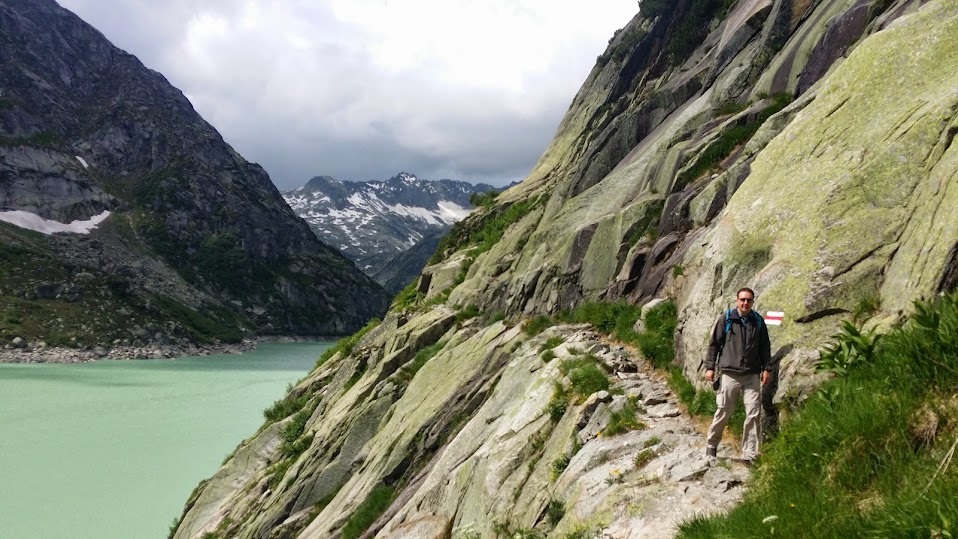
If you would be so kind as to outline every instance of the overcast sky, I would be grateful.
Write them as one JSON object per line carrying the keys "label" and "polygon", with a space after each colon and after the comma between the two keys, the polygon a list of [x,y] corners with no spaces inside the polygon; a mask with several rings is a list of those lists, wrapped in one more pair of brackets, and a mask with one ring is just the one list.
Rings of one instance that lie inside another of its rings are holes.
{"label": "overcast sky", "polygon": [[615,30],[625,25],[639,9],[634,0],[241,0],[57,0],[99,30],[117,46],[135,55],[147,66],[164,74],[244,158],[262,165],[281,189],[297,187],[319,174],[346,180],[386,179],[403,170],[428,179],[450,178],[499,185],[524,178],[547,145],[570,102]]}

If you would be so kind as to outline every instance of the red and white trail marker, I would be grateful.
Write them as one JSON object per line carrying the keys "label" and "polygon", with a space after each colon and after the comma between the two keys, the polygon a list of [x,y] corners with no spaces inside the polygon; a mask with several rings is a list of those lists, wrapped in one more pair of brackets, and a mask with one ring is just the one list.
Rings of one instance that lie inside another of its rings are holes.
{"label": "red and white trail marker", "polygon": [[781,325],[784,317],[784,312],[772,311],[768,311],[765,316],[765,322],[769,325]]}

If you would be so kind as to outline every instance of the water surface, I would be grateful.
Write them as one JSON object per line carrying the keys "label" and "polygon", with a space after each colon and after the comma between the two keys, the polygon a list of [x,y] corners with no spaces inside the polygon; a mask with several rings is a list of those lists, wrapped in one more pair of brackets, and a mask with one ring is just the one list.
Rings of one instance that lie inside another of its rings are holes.
{"label": "water surface", "polygon": [[49,364],[32,365],[0,364],[0,538],[132,539],[166,538],[171,521],[178,516],[194,487],[217,470],[226,455],[263,423],[262,410],[284,395],[287,384],[303,378],[330,343],[300,343],[292,344],[262,344],[246,354],[140,361],[104,361],[75,365]]}

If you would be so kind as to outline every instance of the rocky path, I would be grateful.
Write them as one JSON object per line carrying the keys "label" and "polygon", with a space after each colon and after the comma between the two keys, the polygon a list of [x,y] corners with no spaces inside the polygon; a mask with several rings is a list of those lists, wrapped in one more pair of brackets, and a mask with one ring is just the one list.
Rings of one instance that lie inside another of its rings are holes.
{"label": "rocky path", "polygon": [[[700,514],[728,510],[741,499],[749,472],[745,466],[725,458],[711,459],[704,456],[704,433],[701,427],[683,411],[663,374],[654,370],[634,351],[604,341],[592,331],[557,328],[567,341],[554,350],[560,362],[582,349],[601,359],[614,373],[615,381],[610,389],[590,396],[579,415],[576,436],[582,445],[556,483],[556,495],[565,497],[567,521],[576,522],[569,528],[558,525],[556,531],[573,532],[589,527],[590,520],[599,523],[592,531],[603,538],[633,538],[672,537],[680,523]],[[603,436],[614,414],[632,401],[640,428],[613,436]]]}

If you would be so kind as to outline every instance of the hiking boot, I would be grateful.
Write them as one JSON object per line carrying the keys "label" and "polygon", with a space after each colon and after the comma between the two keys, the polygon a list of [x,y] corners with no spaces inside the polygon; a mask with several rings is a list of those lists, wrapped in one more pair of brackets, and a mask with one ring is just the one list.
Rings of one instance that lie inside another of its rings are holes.
{"label": "hiking boot", "polygon": [[707,457],[716,458],[717,458],[717,448],[715,447],[707,447],[705,453]]}

